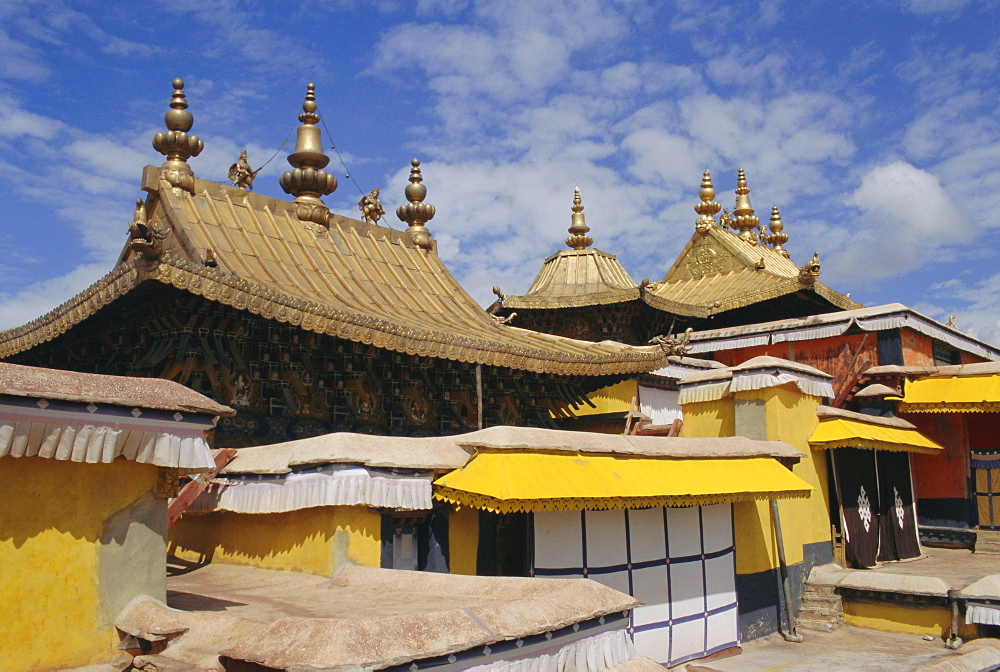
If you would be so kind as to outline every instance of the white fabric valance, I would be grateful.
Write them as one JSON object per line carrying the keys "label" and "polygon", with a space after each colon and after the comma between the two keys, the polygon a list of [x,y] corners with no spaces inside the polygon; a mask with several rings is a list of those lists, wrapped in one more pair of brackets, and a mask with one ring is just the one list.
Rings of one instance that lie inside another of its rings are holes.
{"label": "white fabric valance", "polygon": [[744,336],[699,342],[695,341],[690,344],[689,349],[689,353],[713,352],[719,350],[726,350],[767,345],[770,339],[770,335],[766,333],[759,335]]}
{"label": "white fabric valance", "polygon": [[511,661],[504,661],[467,668],[456,668],[476,672],[602,672],[628,661],[634,657],[634,648],[625,630],[613,630],[596,636],[570,643],[557,651]]}
{"label": "white fabric valance", "polygon": [[72,424],[20,421],[0,417],[0,457],[34,457],[83,463],[109,463],[120,457],[137,462],[177,468],[186,473],[191,473],[211,470],[216,465],[202,432],[184,434],[143,429],[102,425]]}
{"label": "white fabric valance", "polygon": [[188,509],[188,513],[205,513],[213,511],[226,511],[256,514],[285,512],[319,506],[360,505],[409,510],[432,509],[432,471],[401,474],[344,464],[329,464],[316,468],[277,475],[230,475],[213,483]]}
{"label": "white fabric valance", "polygon": [[1000,606],[990,606],[968,602],[966,606],[966,624],[1000,625]]}
{"label": "white fabric valance", "polygon": [[677,404],[684,405],[690,403],[706,402],[715,401],[723,398],[729,394],[730,390],[730,381],[726,380],[722,382],[714,381],[709,383],[686,385],[682,387],[678,395]]}
{"label": "white fabric valance", "polygon": [[750,391],[783,385],[789,383],[794,383],[805,394],[820,397],[833,398],[835,394],[831,383],[827,380],[799,373],[791,373],[784,371],[772,373],[758,370],[743,372],[734,370],[730,388],[732,392]]}

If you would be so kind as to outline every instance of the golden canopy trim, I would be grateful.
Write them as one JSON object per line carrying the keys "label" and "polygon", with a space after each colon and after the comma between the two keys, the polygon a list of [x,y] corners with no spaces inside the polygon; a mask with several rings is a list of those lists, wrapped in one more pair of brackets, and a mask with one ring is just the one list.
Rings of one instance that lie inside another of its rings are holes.
{"label": "golden canopy trim", "polygon": [[934,376],[905,382],[903,399],[889,397],[889,400],[899,400],[898,408],[901,412],[912,413],[987,412],[1000,412],[1000,375]]}
{"label": "golden canopy trim", "polygon": [[687,506],[781,498],[806,498],[814,488],[773,459],[766,457],[736,458],[655,458],[621,455],[511,450],[507,451],[479,451],[464,467],[439,478],[434,483],[436,498],[457,505],[505,513],[517,511],[590,510],[617,509],[657,506]]}
{"label": "golden canopy trim", "polygon": [[876,424],[844,417],[821,417],[818,425],[809,441],[812,447],[818,449],[853,448],[932,454],[939,454],[944,448],[914,429]]}

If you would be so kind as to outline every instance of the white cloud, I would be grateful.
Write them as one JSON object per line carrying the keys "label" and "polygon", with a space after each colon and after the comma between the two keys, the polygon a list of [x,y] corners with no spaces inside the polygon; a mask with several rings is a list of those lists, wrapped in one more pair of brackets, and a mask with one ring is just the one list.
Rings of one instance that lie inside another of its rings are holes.
{"label": "white cloud", "polygon": [[35,283],[15,292],[0,293],[0,329],[15,327],[34,319],[63,303],[97,280],[111,268],[106,261],[79,265],[67,274]]}
{"label": "white cloud", "polygon": [[861,210],[860,220],[852,224],[852,235],[844,249],[837,251],[829,265],[837,277],[851,277],[862,280],[888,277],[914,270],[948,248],[972,240],[978,228],[942,186],[939,178],[906,162],[896,161],[872,168],[863,177],[860,185],[846,200],[846,204]]}
{"label": "white cloud", "polygon": [[936,304],[943,306],[935,316],[946,321],[949,315],[954,314],[959,329],[991,344],[1000,344],[1000,272],[971,283],[968,279],[952,279],[934,284],[930,292]]}

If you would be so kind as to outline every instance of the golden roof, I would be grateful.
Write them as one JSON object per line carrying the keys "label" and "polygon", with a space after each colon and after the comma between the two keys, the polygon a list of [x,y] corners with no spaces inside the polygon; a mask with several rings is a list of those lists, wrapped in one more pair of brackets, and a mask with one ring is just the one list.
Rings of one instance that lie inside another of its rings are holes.
{"label": "golden roof", "polygon": [[[0,359],[53,339],[144,282],[157,281],[216,302],[307,330],[403,353],[564,375],[602,375],[648,371],[666,365],[662,348],[599,344],[548,335],[501,324],[474,302],[434,252],[425,223],[433,216],[433,207],[422,203],[426,189],[419,182],[419,162],[414,161],[407,196],[411,205],[399,208],[410,229],[403,232],[330,213],[319,198],[332,185],[319,160],[302,139],[319,142],[309,134],[318,118],[310,86],[297,151],[288,158],[294,169],[282,178],[282,187],[297,197],[291,203],[194,177],[185,161],[196,153],[176,150],[176,146],[188,147],[196,138],[184,135],[191,125],[169,132],[168,162],[161,168],[145,167],[141,187],[150,194],[144,203],[138,200],[130,239],[112,272],[64,304],[25,325],[0,332]],[[184,83],[177,81],[175,97]]]}
{"label": "golden roof", "polygon": [[111,273],[55,310],[23,326],[0,332],[0,357],[7,357],[52,339],[147,280],[155,280],[232,307],[314,331],[399,352],[543,372],[595,375],[645,371],[665,365],[661,348],[597,344],[546,335],[499,324],[466,293],[435,254],[415,244],[406,233],[331,214],[328,227],[296,218],[295,204],[195,178],[193,194],[160,181],[159,169],[146,167],[143,186],[151,190],[147,216],[152,227],[165,231],[160,256],[149,260],[128,247]]}
{"label": "golden roof", "polygon": [[[722,208],[714,199],[715,192],[708,170],[704,174],[695,211],[699,214],[694,235],[661,281],[639,288],[614,255],[588,247],[592,242],[584,222],[578,189],[574,200],[572,234],[566,242],[572,249],[559,251],[547,258],[529,290],[522,296],[504,296],[500,305],[506,309],[554,309],[618,303],[641,299],[654,308],[676,315],[702,318],[809,289],[835,307],[845,310],[860,308],[860,304],[818,282],[820,263],[817,255],[802,268],[793,263],[783,245],[789,238],[777,206],[772,208],[769,223],[770,233],[765,233],[751,207],[745,173],[739,170],[736,205],[733,214],[725,213],[720,223],[714,217]],[[725,231],[725,225],[739,232]]]}
{"label": "golden roof", "polygon": [[[820,264],[817,252],[809,262],[800,268],[792,262],[783,246],[789,236],[783,232],[784,225],[777,207],[773,207],[769,224],[770,234],[764,232],[749,202],[749,192],[744,171],[739,170],[735,215],[724,214],[720,223],[714,219],[719,205],[711,201],[715,194],[708,170],[704,174],[700,196],[702,202],[695,206],[698,217],[695,233],[660,282],[650,284],[643,295],[644,300],[654,307],[683,315],[703,317],[809,289],[838,308],[844,310],[860,308],[860,304],[818,282]],[[738,235],[725,231],[725,224],[737,230]]]}
{"label": "golden roof", "polygon": [[572,223],[568,230],[571,235],[565,240],[570,250],[560,250],[546,259],[539,273],[525,295],[504,297],[501,306],[512,309],[525,308],[541,309],[589,306],[631,301],[639,298],[640,292],[637,285],[614,255],[589,247],[593,242],[593,238],[587,235],[590,229],[585,222],[580,191],[576,188],[572,209]]}

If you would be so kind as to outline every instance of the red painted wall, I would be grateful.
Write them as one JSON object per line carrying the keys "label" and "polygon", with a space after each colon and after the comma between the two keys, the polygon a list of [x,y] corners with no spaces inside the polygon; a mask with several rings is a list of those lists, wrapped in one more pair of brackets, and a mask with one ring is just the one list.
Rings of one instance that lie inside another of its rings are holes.
{"label": "red painted wall", "polygon": [[906,415],[905,418],[914,424],[921,433],[945,447],[943,454],[934,455],[914,454],[912,459],[914,484],[917,499],[938,498],[964,498],[968,497],[967,488],[968,460],[969,450],[963,415],[955,413],[920,413]]}
{"label": "red painted wall", "polygon": [[862,353],[858,360],[862,370],[877,364],[878,339],[876,333],[871,333],[866,340],[864,334],[846,335],[808,341],[791,342],[716,352],[716,359],[728,366],[734,366],[754,357],[764,355],[776,357],[809,365],[834,376],[833,384],[835,391],[839,391],[848,374],[855,355],[861,349]]}

